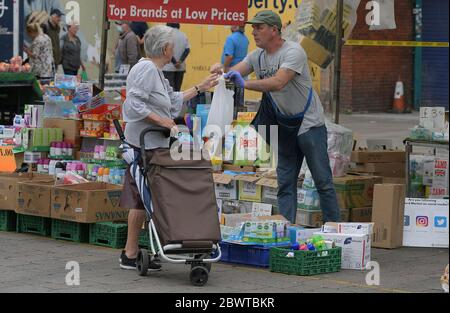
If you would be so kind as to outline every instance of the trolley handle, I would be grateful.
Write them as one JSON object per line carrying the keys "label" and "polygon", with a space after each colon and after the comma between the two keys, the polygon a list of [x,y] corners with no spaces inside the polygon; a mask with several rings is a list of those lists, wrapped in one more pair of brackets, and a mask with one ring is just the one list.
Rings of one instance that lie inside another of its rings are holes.
{"label": "trolley handle", "polygon": [[147,165],[146,161],[145,136],[149,133],[154,132],[158,132],[163,134],[166,138],[170,138],[171,136],[171,130],[163,127],[159,127],[151,126],[142,131],[140,135],[140,144],[141,156],[143,163],[145,169],[146,163]]}
{"label": "trolley handle", "polygon": [[120,123],[117,119],[114,119],[113,122],[120,139],[122,140],[120,141],[125,141],[125,137],[122,127]]}

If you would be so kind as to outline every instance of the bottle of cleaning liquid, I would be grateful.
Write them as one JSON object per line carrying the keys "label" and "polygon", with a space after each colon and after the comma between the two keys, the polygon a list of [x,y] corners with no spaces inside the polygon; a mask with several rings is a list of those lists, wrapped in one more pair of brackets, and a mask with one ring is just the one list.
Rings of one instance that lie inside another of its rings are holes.
{"label": "bottle of cleaning liquid", "polygon": [[37,165],[37,171],[38,173],[42,173],[44,172],[43,167],[44,161],[43,159],[39,159]]}
{"label": "bottle of cleaning liquid", "polygon": [[50,148],[50,157],[54,157],[55,156],[56,142],[52,142]]}
{"label": "bottle of cleaning liquid", "polygon": [[110,182],[110,170],[109,168],[105,168],[103,174],[103,182],[108,183]]}
{"label": "bottle of cleaning liquid", "polygon": [[59,173],[60,174],[64,172],[64,166],[62,162],[57,162],[55,166],[55,174],[57,177]]}
{"label": "bottle of cleaning liquid", "polygon": [[98,169],[97,176],[97,180],[95,181],[100,182],[104,181],[103,180],[103,177],[104,169],[105,168],[101,167]]}

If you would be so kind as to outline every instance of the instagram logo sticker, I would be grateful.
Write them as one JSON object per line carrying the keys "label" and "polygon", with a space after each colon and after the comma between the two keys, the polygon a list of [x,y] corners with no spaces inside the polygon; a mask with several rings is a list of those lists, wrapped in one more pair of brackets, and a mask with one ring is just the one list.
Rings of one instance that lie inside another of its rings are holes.
{"label": "instagram logo sticker", "polygon": [[428,217],[424,216],[417,216],[416,221],[417,228],[418,227],[428,227],[429,223]]}

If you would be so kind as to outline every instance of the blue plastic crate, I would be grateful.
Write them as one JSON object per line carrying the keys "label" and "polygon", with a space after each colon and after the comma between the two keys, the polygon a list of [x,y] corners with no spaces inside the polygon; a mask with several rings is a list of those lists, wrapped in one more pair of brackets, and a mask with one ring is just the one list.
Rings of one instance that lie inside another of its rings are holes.
{"label": "blue plastic crate", "polygon": [[222,242],[219,244],[222,252],[221,262],[242,264],[247,265],[262,267],[269,267],[270,251],[270,247],[266,247],[253,245],[242,245],[225,242]]}

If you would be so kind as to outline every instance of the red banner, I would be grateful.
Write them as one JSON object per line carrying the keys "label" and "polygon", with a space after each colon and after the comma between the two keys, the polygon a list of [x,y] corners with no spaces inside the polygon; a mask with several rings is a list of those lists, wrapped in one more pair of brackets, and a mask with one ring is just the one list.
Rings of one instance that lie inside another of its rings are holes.
{"label": "red banner", "polygon": [[113,20],[140,21],[153,22],[162,22],[185,23],[197,24],[220,25],[238,25],[247,21],[248,11],[248,0],[108,0],[108,19]]}

